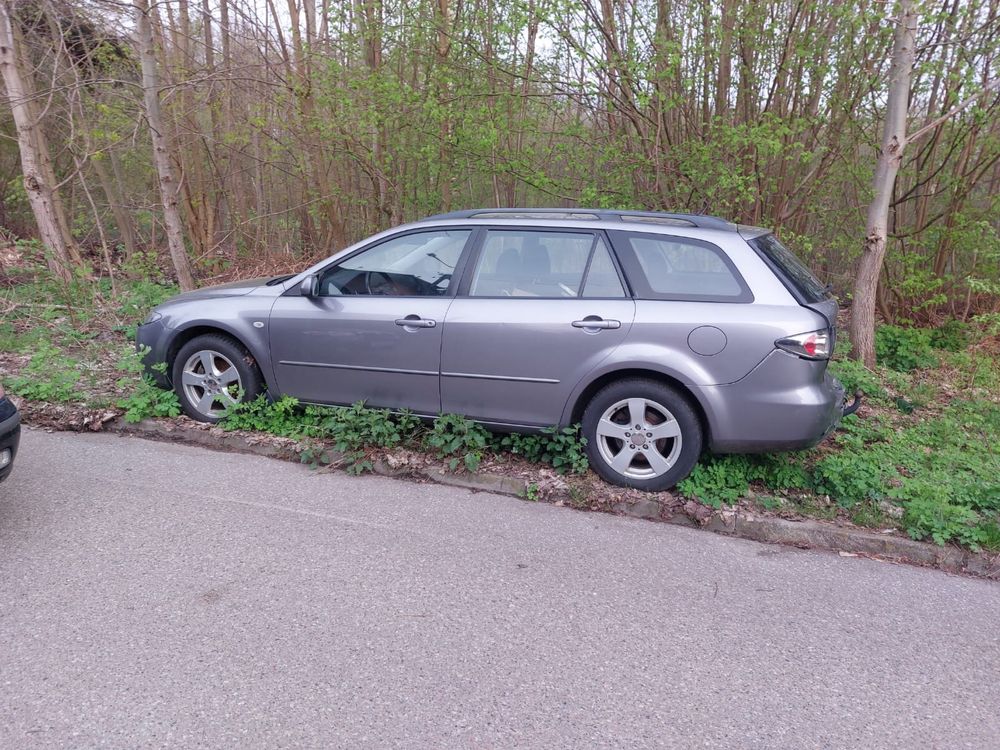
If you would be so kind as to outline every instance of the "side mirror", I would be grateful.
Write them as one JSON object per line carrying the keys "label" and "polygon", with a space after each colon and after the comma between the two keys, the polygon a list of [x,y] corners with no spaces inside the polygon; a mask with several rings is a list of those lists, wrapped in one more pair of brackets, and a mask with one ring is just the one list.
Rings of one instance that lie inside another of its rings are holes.
{"label": "side mirror", "polygon": [[320,288],[320,284],[318,275],[312,275],[302,281],[300,287],[300,295],[307,297],[315,297],[319,296]]}

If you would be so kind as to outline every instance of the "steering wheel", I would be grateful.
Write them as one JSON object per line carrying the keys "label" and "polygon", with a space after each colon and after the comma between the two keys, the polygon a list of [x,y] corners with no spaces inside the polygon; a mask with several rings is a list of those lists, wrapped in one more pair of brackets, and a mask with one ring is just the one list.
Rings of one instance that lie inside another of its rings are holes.
{"label": "steering wheel", "polygon": [[[378,271],[367,271],[364,275],[364,283],[366,294],[374,296],[384,296],[393,294],[394,283],[391,277],[384,272]],[[373,277],[380,277],[381,280],[376,283],[372,281]]]}

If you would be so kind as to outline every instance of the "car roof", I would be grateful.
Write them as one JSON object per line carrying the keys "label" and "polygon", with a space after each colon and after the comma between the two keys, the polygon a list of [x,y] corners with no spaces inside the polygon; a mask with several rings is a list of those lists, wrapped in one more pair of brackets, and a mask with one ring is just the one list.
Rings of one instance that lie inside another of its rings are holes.
{"label": "car roof", "polygon": [[458,219],[515,220],[597,221],[611,221],[700,228],[730,231],[737,232],[738,226],[734,223],[719,217],[703,214],[580,208],[481,208],[450,212],[426,217],[423,221],[453,220]]}

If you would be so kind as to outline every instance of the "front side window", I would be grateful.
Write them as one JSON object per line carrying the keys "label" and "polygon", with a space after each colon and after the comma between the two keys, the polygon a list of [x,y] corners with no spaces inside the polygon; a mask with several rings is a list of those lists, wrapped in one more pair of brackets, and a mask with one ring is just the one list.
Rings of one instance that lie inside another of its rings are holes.
{"label": "front side window", "polygon": [[472,230],[440,230],[412,233],[391,239],[363,251],[324,271],[320,278],[320,296],[357,295],[386,296],[442,296],[447,294],[452,282],[452,275]]}
{"label": "front side window", "polygon": [[629,234],[623,236],[624,256],[629,276],[635,285],[637,295],[644,298],[663,299],[725,301],[750,301],[752,296],[732,264],[718,247],[710,243],[689,238],[669,235],[647,235]]}
{"label": "front side window", "polygon": [[489,230],[486,236],[471,285],[470,295],[481,297],[533,297],[554,298],[597,297],[601,296],[624,297],[625,293],[603,239],[592,233],[530,231],[526,230]]}

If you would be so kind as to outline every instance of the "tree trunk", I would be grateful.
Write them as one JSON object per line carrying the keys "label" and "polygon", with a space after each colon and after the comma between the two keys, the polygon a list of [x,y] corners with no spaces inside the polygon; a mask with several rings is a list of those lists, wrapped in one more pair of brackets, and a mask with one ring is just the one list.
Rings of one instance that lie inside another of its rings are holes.
{"label": "tree trunk", "polygon": [[53,274],[65,282],[71,281],[74,261],[80,257],[67,235],[68,222],[60,215],[63,209],[58,196],[44,132],[34,110],[31,84],[27,77],[30,73],[22,70],[22,58],[11,10],[6,0],[0,0],[0,68],[16,127],[25,189],[37,224],[40,239],[45,247],[49,267]]}
{"label": "tree trunk", "polygon": [[878,283],[886,251],[889,210],[893,189],[906,143],[906,126],[911,78],[914,61],[917,18],[914,0],[901,0],[894,40],[885,123],[881,150],[875,170],[873,199],[868,209],[864,245],[855,282],[851,312],[850,335],[853,346],[852,356],[872,368],[876,360],[874,344],[875,314]]}
{"label": "tree trunk", "polygon": [[177,193],[178,189],[174,176],[160,108],[158,71],[149,16],[149,0],[133,0],[136,16],[136,29],[142,73],[145,112],[151,135],[154,160],[164,212],[164,221],[170,254],[182,291],[193,290],[195,285],[190,263],[185,249],[183,227],[178,207]]}

